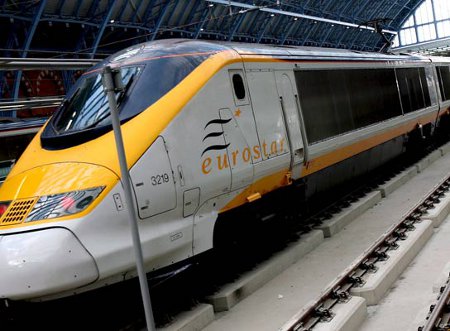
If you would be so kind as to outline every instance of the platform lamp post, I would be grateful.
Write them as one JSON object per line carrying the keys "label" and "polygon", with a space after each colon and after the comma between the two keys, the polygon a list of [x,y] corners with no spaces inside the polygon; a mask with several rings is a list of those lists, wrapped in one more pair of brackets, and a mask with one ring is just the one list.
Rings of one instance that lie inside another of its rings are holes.
{"label": "platform lamp post", "polygon": [[112,122],[120,168],[126,203],[128,207],[129,216],[137,269],[140,285],[145,314],[146,322],[148,331],[154,331],[155,327],[148,285],[144,267],[143,256],[135,208],[132,195],[130,179],[122,136],[116,99],[116,92],[122,91],[124,87],[121,79],[120,70],[113,70],[110,66],[106,66],[103,71],[102,76],[103,83],[108,99],[111,115]]}

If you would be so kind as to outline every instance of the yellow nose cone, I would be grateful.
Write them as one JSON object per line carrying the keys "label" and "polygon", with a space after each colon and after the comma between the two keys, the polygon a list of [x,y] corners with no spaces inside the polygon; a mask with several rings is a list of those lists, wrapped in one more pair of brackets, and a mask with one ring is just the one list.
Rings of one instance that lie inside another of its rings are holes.
{"label": "yellow nose cone", "polygon": [[110,170],[102,166],[84,163],[55,163],[34,168],[7,178],[7,179],[0,188],[0,201],[6,201],[36,197],[73,191],[91,188],[99,186],[105,186],[107,191],[118,181],[118,177]]}

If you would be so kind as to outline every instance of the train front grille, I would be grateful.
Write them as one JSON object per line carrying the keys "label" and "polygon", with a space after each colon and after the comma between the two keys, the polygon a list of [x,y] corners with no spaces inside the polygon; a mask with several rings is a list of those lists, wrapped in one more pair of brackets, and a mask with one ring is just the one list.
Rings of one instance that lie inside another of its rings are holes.
{"label": "train front grille", "polygon": [[0,219],[0,226],[19,224],[23,222],[26,218],[29,213],[37,200],[36,198],[27,199],[17,200],[11,203],[4,215]]}

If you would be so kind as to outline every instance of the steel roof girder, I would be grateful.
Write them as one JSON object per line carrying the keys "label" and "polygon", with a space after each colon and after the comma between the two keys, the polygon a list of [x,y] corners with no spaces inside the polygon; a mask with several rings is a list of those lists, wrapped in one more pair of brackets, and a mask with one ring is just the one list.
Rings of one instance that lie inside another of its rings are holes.
{"label": "steel roof girder", "polygon": [[13,71],[18,71],[33,70],[42,69],[63,70],[72,69],[70,70],[79,69],[86,69],[91,67],[101,61],[99,60],[75,59],[60,59],[56,58],[52,59],[44,58],[0,58],[0,71],[4,70]]}
{"label": "steel roof girder", "polygon": [[297,36],[301,33],[298,32],[304,29],[306,30],[306,23],[301,21],[300,21],[296,28],[295,29],[293,33],[291,33],[292,37],[293,38],[297,40],[297,45],[299,45],[305,40],[300,38],[295,37]]}
{"label": "steel roof girder", "polygon": [[[292,12],[287,12],[283,10],[273,9],[268,8],[264,7],[260,7],[259,10],[273,14],[277,14],[296,17],[316,21],[338,25],[349,26],[353,28],[362,28],[368,30],[374,30],[374,27],[364,26],[358,25],[354,23],[346,22],[325,18]],[[247,9],[252,9],[258,7],[244,3],[234,1],[218,0],[206,0],[206,1],[214,3],[225,5],[230,4],[233,6],[239,7]],[[396,31],[382,30],[387,33],[396,34]]]}
{"label": "steel roof girder", "polygon": [[[46,5],[47,0],[41,0],[41,1],[34,16],[32,24],[28,32],[23,49],[22,56],[24,58],[26,57],[33,38],[41,17]],[[13,99],[17,99],[19,95],[20,83],[22,76],[22,71],[18,71],[16,75],[13,92]]]}
{"label": "steel roof girder", "polygon": [[248,31],[252,30],[253,26],[254,26],[256,21],[257,21],[258,16],[260,13],[259,11],[255,11],[247,14],[247,18],[243,23],[241,27],[241,32],[246,34],[250,34],[250,32]]}
{"label": "steel roof girder", "polygon": [[199,36],[202,31],[208,17],[212,10],[211,7],[205,7],[200,19],[200,23],[198,26],[196,31],[195,32],[194,39],[198,39]]}
{"label": "steel roof girder", "polygon": [[116,16],[116,20],[120,22],[121,22],[126,9],[129,3],[128,1],[124,0],[118,12],[118,15]]}
{"label": "steel roof girder", "polygon": [[235,35],[237,31],[240,27],[241,26],[246,15],[245,12],[244,14],[240,14],[240,16],[236,18],[234,23],[232,27],[232,30],[229,35],[229,41],[233,41],[232,40]]}
{"label": "steel roof girder", "polygon": [[109,21],[114,7],[115,1],[116,0],[109,0],[108,4],[108,8],[105,16],[104,17],[102,22],[97,33],[93,44],[91,50],[90,54],[90,58],[94,58],[95,54],[97,51],[98,47],[107,25]]}
{"label": "steel roof girder", "polygon": [[84,25],[97,28],[101,25],[101,21],[100,23],[86,21],[72,17],[61,18],[48,16],[47,17],[41,18],[40,22],[53,22],[64,23],[68,23],[76,25]]}
{"label": "steel roof girder", "polygon": [[140,18],[139,19],[142,23],[142,19],[139,14],[140,9],[143,3],[143,0],[138,0],[140,1],[138,5],[136,7],[135,5],[133,1],[134,0],[129,0],[129,2],[131,6],[134,11],[133,20],[132,18],[132,23],[134,23],[136,22],[136,18]]}
{"label": "steel roof girder", "polygon": [[214,21],[214,25],[216,29],[220,30],[224,26],[224,22],[226,21],[229,16],[229,13],[227,9],[228,8],[222,7],[220,8],[219,9],[219,14],[218,12],[217,17]]}
{"label": "steel roof girder", "polygon": [[27,38],[24,45],[22,57],[26,57],[32,41],[35,33],[43,12],[44,12],[45,6],[47,4],[47,0],[42,0],[36,13],[34,16],[33,21],[27,35]]}
{"label": "steel roof girder", "polygon": [[292,20],[288,27],[285,31],[280,42],[281,46],[282,45],[286,42],[286,40],[291,33],[295,26],[298,21],[299,20]]}
{"label": "steel roof girder", "polygon": [[169,14],[166,20],[168,26],[170,27],[170,22],[172,19],[173,15],[174,15],[177,8],[179,4],[179,2],[174,2],[174,4],[172,10],[170,10]]}
{"label": "steel roof girder", "polygon": [[94,17],[96,11],[99,6],[100,2],[100,0],[93,0],[87,14],[87,17]]}
{"label": "steel roof girder", "polygon": [[323,46],[326,42],[330,42],[330,43],[332,42],[328,40],[331,34],[332,32],[333,34],[333,28],[335,27],[330,27],[324,36],[321,43],[321,47],[323,47]]}
{"label": "steel roof girder", "polygon": [[309,29],[307,34],[303,40],[302,46],[303,44],[304,46],[307,41],[308,43],[308,40],[311,35],[311,34],[315,33],[315,30],[318,29],[319,23],[312,23],[310,29]]}
{"label": "steel roof girder", "polygon": [[266,18],[264,22],[268,22],[265,24],[263,24],[263,29],[261,29],[259,34],[257,36],[257,43],[260,43],[266,31],[269,26],[270,25],[268,21],[270,21],[270,15],[266,15]]}
{"label": "steel roof girder", "polygon": [[282,39],[283,33],[285,30],[284,26],[286,21],[290,22],[294,20],[289,20],[289,17],[283,16],[276,16],[271,19],[276,19],[276,21],[272,29],[272,36],[274,37],[281,42],[281,39],[277,39],[279,34]]}
{"label": "steel roof girder", "polygon": [[183,15],[186,11],[190,3],[190,2],[186,0],[182,0],[177,3],[179,4],[183,2],[184,2],[183,6],[180,12],[174,25],[175,26],[179,26],[183,17]]}
{"label": "steel roof girder", "polygon": [[32,22],[33,20],[33,18],[31,17],[27,17],[19,15],[12,14],[8,12],[3,12],[5,13],[0,13],[0,17],[5,18],[12,19],[20,21]]}
{"label": "steel roof girder", "polygon": [[[355,14],[354,16],[355,20],[361,17],[362,12],[365,11],[365,10],[370,3],[370,0],[364,0],[364,1],[363,5],[362,3],[358,10]],[[385,1],[383,0],[382,0],[381,3]]]}
{"label": "steel roof girder", "polygon": [[77,3],[74,9],[75,9],[73,14],[75,17],[79,17],[79,13],[81,8],[81,6],[83,2],[83,0],[77,0]]}
{"label": "steel roof girder", "polygon": [[65,1],[66,0],[59,0],[57,6],[56,10],[56,14],[57,16],[61,16],[62,15],[61,13],[63,5],[64,7]]}
{"label": "steel roof girder", "polygon": [[151,35],[150,40],[155,40],[158,32],[165,17],[168,11],[168,9],[170,5],[170,0],[166,2],[161,11],[157,21],[155,25],[153,34]]}
{"label": "steel roof girder", "polygon": [[196,1],[194,5],[189,12],[188,18],[187,20],[188,24],[189,24],[198,12],[200,5],[204,2]]}
{"label": "steel roof girder", "polygon": [[152,16],[151,15],[155,6],[155,4],[157,0],[150,0],[149,4],[147,6],[145,13],[144,12],[143,23],[146,27],[147,25],[150,21]]}

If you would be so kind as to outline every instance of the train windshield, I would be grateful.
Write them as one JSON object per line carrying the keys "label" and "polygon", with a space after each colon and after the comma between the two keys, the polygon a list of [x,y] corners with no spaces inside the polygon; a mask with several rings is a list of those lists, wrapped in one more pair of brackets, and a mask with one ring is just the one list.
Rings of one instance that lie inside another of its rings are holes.
{"label": "train windshield", "polygon": [[[182,45],[166,49],[163,44],[157,49],[146,52],[140,56],[133,56],[129,59],[123,60],[124,54],[120,54],[107,60],[92,71],[82,76],[68,94],[66,100],[52,118],[41,134],[41,146],[47,149],[62,149],[81,144],[104,134],[112,129],[108,100],[102,84],[102,69],[105,63],[114,63],[116,68],[120,68],[125,90],[116,95],[120,122],[124,123],[145,110],[160,99],[176,86],[205,60],[222,49],[213,45],[199,52],[195,45],[189,47]],[[147,48],[157,47],[150,44]]]}
{"label": "train windshield", "polygon": [[[58,133],[66,133],[94,128],[94,127],[107,125],[111,123],[108,101],[102,83],[102,76],[99,72],[85,76],[81,79],[71,97],[65,101],[59,111],[57,116],[53,122],[54,130]],[[141,69],[140,67],[125,67],[120,69],[121,71],[122,81],[125,88],[123,91],[116,93],[116,99],[119,107],[127,92],[135,79],[138,75]]]}

